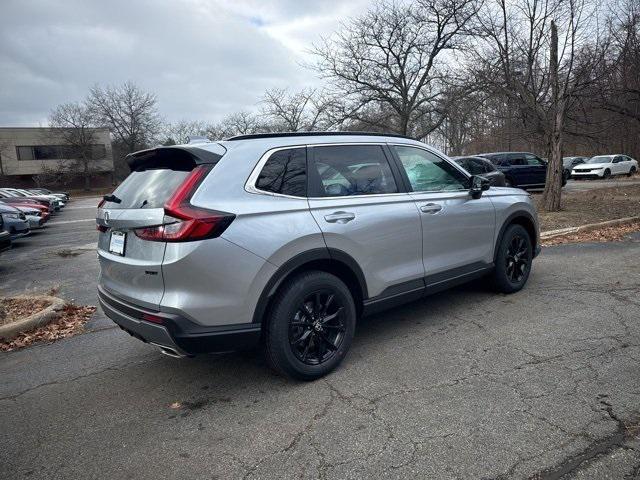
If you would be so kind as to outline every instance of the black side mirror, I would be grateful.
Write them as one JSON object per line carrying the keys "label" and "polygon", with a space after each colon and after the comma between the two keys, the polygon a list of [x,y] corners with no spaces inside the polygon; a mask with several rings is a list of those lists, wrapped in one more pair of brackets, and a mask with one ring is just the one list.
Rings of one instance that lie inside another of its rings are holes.
{"label": "black side mirror", "polygon": [[484,177],[477,175],[471,176],[471,181],[470,194],[473,199],[477,199],[481,197],[482,193],[490,188],[490,181]]}

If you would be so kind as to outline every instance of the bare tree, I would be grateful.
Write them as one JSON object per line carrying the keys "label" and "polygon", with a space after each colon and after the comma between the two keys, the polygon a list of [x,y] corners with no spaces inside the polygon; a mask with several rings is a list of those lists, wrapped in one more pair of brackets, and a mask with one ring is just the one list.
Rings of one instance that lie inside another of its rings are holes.
{"label": "bare tree", "polygon": [[267,122],[267,128],[272,131],[286,131],[290,132],[307,131],[330,130],[338,124],[338,119],[335,114],[337,102],[331,95],[316,89],[305,89],[291,94],[288,90],[275,88],[266,91],[262,100],[262,114]]}
{"label": "bare tree", "polygon": [[[72,160],[77,164],[77,168],[59,164],[54,170],[58,173],[66,170],[75,171],[80,170],[84,181],[84,188],[89,191],[91,175],[96,171],[100,158],[96,154],[95,147],[97,143],[96,131],[93,127],[93,117],[87,105],[83,103],[68,103],[57,106],[50,114],[49,123],[51,127],[55,128],[55,137],[62,139],[64,143],[61,158]],[[52,172],[43,172],[48,175]]]}
{"label": "bare tree", "polygon": [[184,144],[189,142],[189,137],[194,136],[207,136],[209,125],[202,121],[191,121],[183,120],[173,123],[163,124],[160,128],[160,132],[157,143],[167,145]]}
{"label": "bare tree", "polygon": [[599,104],[603,109],[624,117],[640,122],[640,3],[634,0],[625,0],[613,13],[610,29],[612,47],[610,52],[598,73],[599,84],[598,93]]}
{"label": "bare tree", "polygon": [[[443,62],[439,61],[444,51],[457,49],[478,9],[478,0],[420,0],[409,4],[385,1],[361,16],[346,22],[333,38],[326,38],[312,49],[318,60],[315,69],[336,88],[336,93],[344,99],[346,118],[368,124],[372,127],[421,138],[439,126],[445,116],[441,100],[442,86],[446,73]],[[376,105],[373,110],[382,109],[392,114],[391,118],[371,118],[363,114]]]}
{"label": "bare tree", "polygon": [[587,17],[594,18],[592,6],[585,0],[523,0],[513,3],[502,0],[496,0],[485,5],[480,15],[482,38],[471,51],[470,69],[475,79],[491,94],[502,96],[510,111],[515,111],[523,129],[527,135],[541,137],[550,155],[543,204],[546,211],[558,211],[561,206],[562,166],[563,144],[570,112],[585,98],[584,94],[593,82],[596,67],[602,59],[604,50],[589,28]]}
{"label": "bare tree", "polygon": [[95,124],[108,126],[117,142],[125,146],[126,154],[148,146],[157,133],[161,124],[156,107],[157,100],[154,94],[145,92],[131,82],[126,82],[121,85],[104,87],[98,86],[91,88],[87,103]]}

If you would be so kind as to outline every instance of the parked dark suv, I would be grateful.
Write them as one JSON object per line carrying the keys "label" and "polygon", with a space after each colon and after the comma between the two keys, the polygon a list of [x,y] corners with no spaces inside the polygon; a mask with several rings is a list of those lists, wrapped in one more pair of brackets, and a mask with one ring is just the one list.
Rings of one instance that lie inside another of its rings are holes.
{"label": "parked dark suv", "polygon": [[[525,189],[532,188],[544,188],[546,180],[547,162],[532,153],[526,152],[498,152],[479,154],[478,156],[486,158],[499,168],[498,169],[504,173],[506,185]],[[566,184],[567,178],[566,174],[563,174],[563,186]]]}

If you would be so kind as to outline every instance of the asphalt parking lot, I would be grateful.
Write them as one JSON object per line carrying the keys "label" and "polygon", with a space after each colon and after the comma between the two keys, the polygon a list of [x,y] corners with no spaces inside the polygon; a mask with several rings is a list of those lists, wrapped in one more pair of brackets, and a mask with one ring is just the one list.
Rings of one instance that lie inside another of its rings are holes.
{"label": "asphalt parking lot", "polygon": [[[640,478],[640,236],[624,242],[557,246],[543,249],[526,289],[512,296],[492,294],[481,281],[360,321],[350,355],[336,372],[314,383],[297,383],[271,374],[255,352],[174,360],[116,329],[98,310],[87,333],[49,345],[0,354],[0,478],[562,478]],[[75,200],[41,232],[16,242],[16,248],[0,256],[0,294],[59,288],[59,295],[83,304],[94,304],[97,269],[93,216],[97,199]]]}

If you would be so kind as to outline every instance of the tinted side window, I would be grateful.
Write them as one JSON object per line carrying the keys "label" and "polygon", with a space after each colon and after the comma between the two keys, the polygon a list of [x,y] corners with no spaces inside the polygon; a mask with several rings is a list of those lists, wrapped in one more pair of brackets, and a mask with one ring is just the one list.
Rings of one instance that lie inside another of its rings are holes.
{"label": "tinted side window", "polygon": [[507,160],[506,156],[502,155],[484,155],[483,157],[485,158],[493,164],[496,165],[503,165],[508,166],[509,164],[508,160]]}
{"label": "tinted side window", "polygon": [[527,161],[525,160],[524,156],[518,155],[514,155],[509,158],[509,162],[511,165],[518,166],[527,165]]}
{"label": "tinted side window", "polygon": [[481,175],[492,170],[483,162],[479,160],[475,159],[469,159],[468,164],[469,162],[469,168],[466,170],[475,175]]}
{"label": "tinted side window", "polygon": [[479,160],[480,159],[476,159],[475,161],[482,164],[484,166],[485,172],[486,173],[492,172],[496,170],[496,168],[491,162]]}
{"label": "tinted side window", "polygon": [[461,172],[442,158],[425,150],[413,147],[397,146],[393,146],[396,151],[407,174],[413,191],[447,191],[468,189],[468,178]]}
{"label": "tinted side window", "polygon": [[256,188],[265,191],[280,194],[303,197],[306,196],[306,185],[307,181],[306,168],[306,148],[294,148],[292,149],[281,150],[272,154],[264,165],[256,182]]}
{"label": "tinted side window", "polygon": [[543,165],[543,163],[539,158],[534,155],[530,154],[525,155],[525,156],[527,164],[533,166],[539,166]]}
{"label": "tinted side window", "polygon": [[325,196],[343,196],[377,194],[394,193],[398,191],[392,172],[381,146],[375,145],[337,145],[331,146],[313,147],[314,167],[320,179],[320,195]]}

